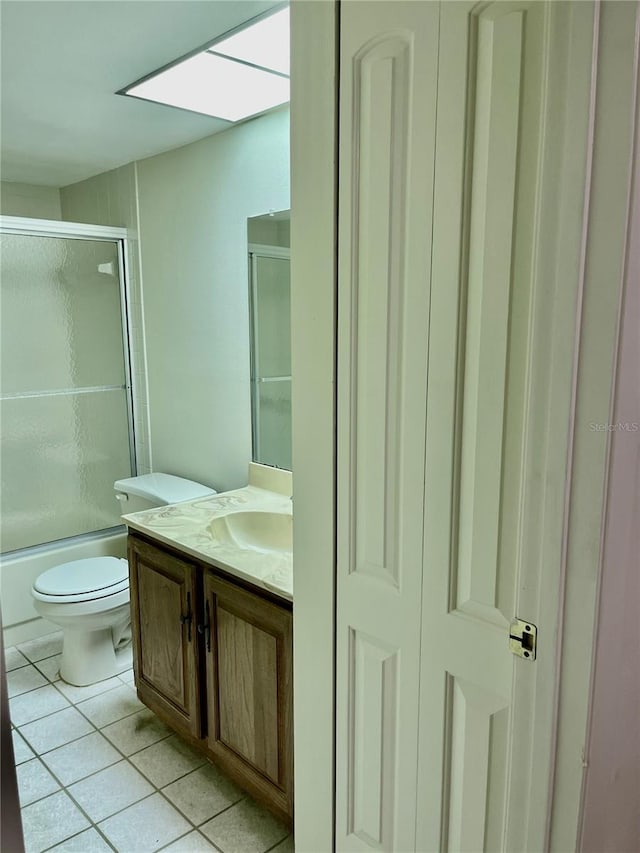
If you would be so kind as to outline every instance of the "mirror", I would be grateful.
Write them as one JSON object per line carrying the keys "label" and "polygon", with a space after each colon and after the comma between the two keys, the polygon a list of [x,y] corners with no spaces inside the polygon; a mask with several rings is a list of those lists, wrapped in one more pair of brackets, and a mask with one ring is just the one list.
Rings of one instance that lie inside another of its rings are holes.
{"label": "mirror", "polygon": [[255,462],[291,470],[291,356],[290,333],[290,211],[280,211],[248,219],[248,249],[250,328],[252,424],[252,457]]}

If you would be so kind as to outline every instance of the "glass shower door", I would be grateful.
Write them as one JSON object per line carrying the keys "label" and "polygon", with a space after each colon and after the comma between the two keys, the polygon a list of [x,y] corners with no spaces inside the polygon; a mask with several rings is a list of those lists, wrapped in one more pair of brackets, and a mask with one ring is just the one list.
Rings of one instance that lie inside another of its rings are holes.
{"label": "glass shower door", "polygon": [[2,293],[1,332],[1,436],[0,457],[2,480],[1,515],[1,547],[5,552],[117,526],[121,523],[112,485],[116,479],[132,475],[132,457],[130,437],[128,381],[120,281],[119,244],[115,241],[2,233],[0,237],[0,269]]}
{"label": "glass shower door", "polygon": [[290,259],[252,252],[250,256],[252,339],[252,397],[253,459],[261,463],[291,470],[291,346],[290,323]]}

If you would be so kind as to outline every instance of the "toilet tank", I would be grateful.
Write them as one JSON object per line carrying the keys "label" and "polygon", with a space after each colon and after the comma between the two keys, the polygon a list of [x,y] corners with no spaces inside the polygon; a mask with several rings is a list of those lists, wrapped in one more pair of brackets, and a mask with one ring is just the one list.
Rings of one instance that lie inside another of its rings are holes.
{"label": "toilet tank", "polygon": [[120,502],[122,515],[205,497],[216,494],[215,490],[190,480],[163,473],[153,473],[117,480],[114,485],[116,499]]}

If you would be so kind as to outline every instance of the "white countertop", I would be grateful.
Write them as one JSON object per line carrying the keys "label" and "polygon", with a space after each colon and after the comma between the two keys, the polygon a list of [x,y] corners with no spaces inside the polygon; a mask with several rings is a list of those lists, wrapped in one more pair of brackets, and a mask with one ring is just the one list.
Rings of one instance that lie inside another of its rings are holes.
{"label": "white countertop", "polygon": [[288,601],[293,601],[293,578],[292,553],[250,550],[216,540],[208,527],[215,518],[239,511],[262,511],[292,514],[292,503],[288,496],[250,485],[243,488],[209,497],[130,514],[123,516],[123,520],[129,527],[177,549],[205,563],[222,569],[231,574],[269,591]]}

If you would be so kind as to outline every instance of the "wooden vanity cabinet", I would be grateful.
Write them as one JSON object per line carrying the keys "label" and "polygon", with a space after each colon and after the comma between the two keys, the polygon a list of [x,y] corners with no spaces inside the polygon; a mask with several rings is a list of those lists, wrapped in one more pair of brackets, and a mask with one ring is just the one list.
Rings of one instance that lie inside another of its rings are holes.
{"label": "wooden vanity cabinet", "polygon": [[292,605],[216,570],[130,532],[129,539],[129,560],[135,679],[139,698],[172,728],[181,733],[240,785],[290,826],[293,814],[292,658]]}
{"label": "wooden vanity cabinet", "polygon": [[292,814],[293,771],[292,736],[292,612],[230,582],[223,580],[207,569],[204,576],[204,596],[210,634],[206,658],[208,727],[207,744],[217,763],[233,777],[240,780],[258,798],[269,801],[284,816]]}
{"label": "wooden vanity cabinet", "polygon": [[196,565],[130,535],[128,550],[135,678],[139,698],[165,721],[179,732],[198,738],[202,735],[200,648],[197,639],[195,612],[198,602],[198,570]]}

